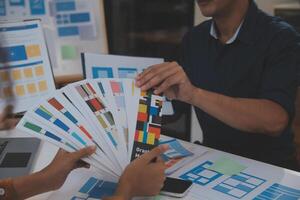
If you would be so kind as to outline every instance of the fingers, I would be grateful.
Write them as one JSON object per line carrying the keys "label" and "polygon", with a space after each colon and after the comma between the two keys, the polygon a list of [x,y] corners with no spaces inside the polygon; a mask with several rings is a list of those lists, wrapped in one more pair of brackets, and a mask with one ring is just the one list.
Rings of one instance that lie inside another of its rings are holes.
{"label": "fingers", "polygon": [[72,159],[75,161],[79,160],[85,157],[87,157],[93,154],[93,152],[94,154],[96,150],[96,146],[89,146],[91,147],[87,147],[80,150],[76,152],[70,154],[72,154]]}
{"label": "fingers", "polygon": [[144,160],[142,161],[149,163],[154,159],[158,157],[166,151],[167,151],[169,147],[167,146],[169,145],[161,145],[153,149],[149,152],[144,154],[140,157],[140,160]]}
{"label": "fingers", "polygon": [[137,77],[136,85],[145,91],[158,85],[163,81],[169,77],[173,76],[182,69],[181,68],[176,62],[171,62],[173,63],[165,63],[157,65],[152,66],[144,71],[144,72]]}
{"label": "fingers", "polygon": [[154,94],[160,94],[164,92],[169,88],[174,85],[178,84],[184,81],[184,74],[179,71],[174,75],[169,77],[165,80],[163,81],[161,85],[154,90]]}
{"label": "fingers", "polygon": [[75,168],[90,168],[90,164],[87,163],[81,160],[79,160],[76,164]]}

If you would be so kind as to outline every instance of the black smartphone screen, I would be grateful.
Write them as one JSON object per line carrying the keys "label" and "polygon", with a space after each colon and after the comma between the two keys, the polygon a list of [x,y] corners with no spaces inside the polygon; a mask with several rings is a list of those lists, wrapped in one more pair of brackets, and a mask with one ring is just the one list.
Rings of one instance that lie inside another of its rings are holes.
{"label": "black smartphone screen", "polygon": [[192,184],[192,183],[193,182],[189,181],[178,179],[167,177],[164,183],[164,185],[161,191],[163,192],[176,193],[181,194],[185,192]]}

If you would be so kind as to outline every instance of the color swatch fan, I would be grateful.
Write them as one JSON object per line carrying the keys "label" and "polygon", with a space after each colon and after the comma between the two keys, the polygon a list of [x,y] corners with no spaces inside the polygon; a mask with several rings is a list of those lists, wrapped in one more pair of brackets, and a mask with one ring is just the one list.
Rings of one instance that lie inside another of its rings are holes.
{"label": "color swatch fan", "polygon": [[150,91],[142,92],[135,85],[134,80],[130,79],[94,79],[77,82],[69,85],[48,95],[39,102],[28,111],[18,124],[17,128],[36,137],[51,143],[69,152],[73,152],[82,148],[93,145],[97,146],[96,154],[84,159],[88,163],[95,167],[102,174],[107,174],[113,177],[118,178],[129,162],[144,153],[150,150],[158,144],[161,130],[161,120],[162,116],[161,112],[163,97],[155,95]]}

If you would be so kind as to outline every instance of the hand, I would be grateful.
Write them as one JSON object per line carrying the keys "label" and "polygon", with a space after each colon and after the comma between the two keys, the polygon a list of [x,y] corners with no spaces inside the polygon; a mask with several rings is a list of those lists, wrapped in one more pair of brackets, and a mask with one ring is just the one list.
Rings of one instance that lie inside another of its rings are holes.
{"label": "hand", "polygon": [[4,130],[11,129],[15,127],[19,121],[19,119],[14,118],[12,115],[13,107],[11,106],[6,106],[2,112],[1,114],[0,112],[0,130]]}
{"label": "hand", "polygon": [[[125,200],[130,199],[136,196],[153,196],[159,193],[162,187],[165,180],[165,172],[166,168],[167,168],[165,164],[159,156],[165,152],[168,148],[169,147],[164,145],[155,148],[149,152],[144,154],[140,157],[135,160],[129,165],[128,165],[120,179],[118,188],[115,196],[121,196]],[[156,163],[152,161],[156,159]]]}
{"label": "hand", "polygon": [[72,170],[83,167],[88,168],[91,166],[80,159],[90,156],[94,153],[95,153],[96,147],[92,146],[91,146],[72,153],[69,153],[63,150],[59,150],[57,154],[53,160],[46,168],[42,170],[42,173],[47,177],[48,177],[45,181],[45,183],[49,184],[47,187],[52,190],[55,190],[60,188],[64,183],[67,177]]}
{"label": "hand", "polygon": [[148,68],[142,73],[137,76],[136,81],[136,85],[145,91],[151,88],[155,88],[154,93],[159,94],[163,93],[169,99],[175,99],[189,103],[191,101],[195,88],[191,83],[185,72],[179,64],[175,62],[167,62],[162,64],[154,65]]}

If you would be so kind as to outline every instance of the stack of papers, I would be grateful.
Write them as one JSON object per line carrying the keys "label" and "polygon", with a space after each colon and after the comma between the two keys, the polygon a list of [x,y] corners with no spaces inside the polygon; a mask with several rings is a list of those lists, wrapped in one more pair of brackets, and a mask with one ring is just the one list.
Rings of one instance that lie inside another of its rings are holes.
{"label": "stack of papers", "polygon": [[33,107],[27,111],[25,115],[18,124],[17,128],[34,136],[51,143],[69,152],[73,152],[85,147],[92,145],[96,145],[97,149],[95,154],[83,160],[97,169],[102,174],[107,174],[114,177],[119,177],[129,162],[158,145],[160,136],[162,115],[161,111],[163,100],[163,96],[153,95],[151,91],[144,92],[137,88],[133,79],[102,79],[89,79],[71,84],[50,94],[39,102]]}

